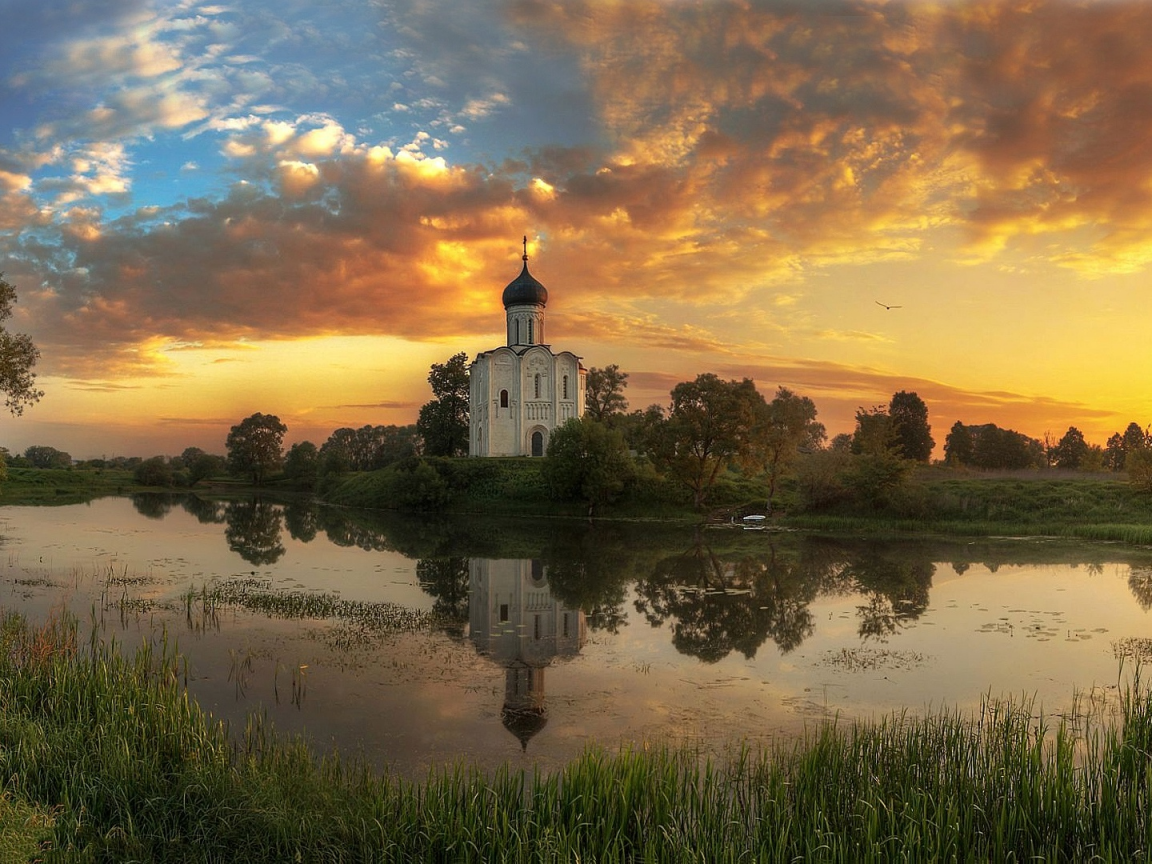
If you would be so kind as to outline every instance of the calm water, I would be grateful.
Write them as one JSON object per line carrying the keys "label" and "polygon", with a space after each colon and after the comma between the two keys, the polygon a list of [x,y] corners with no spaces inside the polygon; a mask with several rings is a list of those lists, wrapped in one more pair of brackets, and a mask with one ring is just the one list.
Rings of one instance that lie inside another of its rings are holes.
{"label": "calm water", "polygon": [[[278,727],[418,776],[443,761],[561,765],[591,743],[608,746],[687,741],[715,750],[738,740],[763,741],[798,733],[820,718],[978,705],[984,694],[1034,697],[1049,713],[1067,709],[1076,693],[1107,697],[1115,688],[1122,654],[1150,650],[1152,552],[1117,547],[1060,545],[1033,541],[890,542],[823,539],[776,532],[514,520],[412,518],[262,501],[211,501],[189,496],[136,496],[61,507],[0,509],[0,604],[36,618],[65,607],[131,645],[165,628],[189,659],[190,687],[205,709],[236,723],[251,711],[266,711]],[[285,618],[238,605],[188,615],[187,591],[242,581],[262,596],[297,598],[324,595],[390,616],[399,608],[435,614],[435,626],[381,631],[338,617]]]}

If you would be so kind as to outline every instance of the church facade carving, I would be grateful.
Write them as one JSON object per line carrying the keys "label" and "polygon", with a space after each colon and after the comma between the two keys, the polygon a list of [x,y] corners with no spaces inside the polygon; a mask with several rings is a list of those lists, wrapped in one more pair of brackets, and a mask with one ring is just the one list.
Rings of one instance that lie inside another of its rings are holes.
{"label": "church facade carving", "polygon": [[579,357],[570,352],[555,352],[545,341],[547,289],[528,272],[526,241],[522,273],[505,288],[502,299],[506,312],[507,345],[479,354],[470,366],[470,456],[544,456],[552,429],[584,413],[586,372]]}

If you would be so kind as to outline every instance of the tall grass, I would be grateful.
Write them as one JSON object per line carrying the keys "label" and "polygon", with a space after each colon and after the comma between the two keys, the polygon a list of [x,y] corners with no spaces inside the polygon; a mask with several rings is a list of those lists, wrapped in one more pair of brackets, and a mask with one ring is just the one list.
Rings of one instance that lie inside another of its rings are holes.
{"label": "tall grass", "polygon": [[100,638],[79,639],[76,621],[63,618],[35,628],[10,614],[0,619],[0,772],[6,796],[37,813],[53,813],[49,859],[87,861],[706,861],[1071,860],[1148,859],[1152,852],[1152,697],[1138,682],[1127,689],[1115,716],[1084,706],[1052,725],[1025,703],[988,702],[973,716],[942,712],[925,718],[898,716],[877,723],[825,724],[797,743],[756,751],[738,746],[725,759],[706,759],[686,749],[591,751],[561,770],[545,773],[504,768],[489,774],[460,764],[415,783],[331,757],[318,761],[300,740],[281,738],[257,715],[233,735],[202,712],[184,691],[177,655],[162,637],[128,655]]}

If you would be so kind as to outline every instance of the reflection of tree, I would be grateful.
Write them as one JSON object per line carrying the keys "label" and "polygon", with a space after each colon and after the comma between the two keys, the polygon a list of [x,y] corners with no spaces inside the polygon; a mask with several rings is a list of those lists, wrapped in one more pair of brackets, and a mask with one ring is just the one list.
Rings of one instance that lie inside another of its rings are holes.
{"label": "reflection of tree", "polygon": [[346,547],[356,547],[369,551],[382,551],[390,548],[384,530],[367,523],[363,516],[353,511],[328,507],[316,509],[316,525],[323,530],[334,545]]}
{"label": "reflection of tree", "polygon": [[623,605],[630,574],[630,557],[626,544],[609,528],[592,528],[571,526],[571,530],[554,533],[549,539],[541,558],[547,569],[549,584],[553,595],[563,606],[584,611],[588,628],[615,633],[627,623]]}
{"label": "reflection of tree", "polygon": [[455,636],[463,636],[464,628],[469,619],[469,559],[460,557],[446,558],[431,558],[421,559],[417,562],[416,571],[421,588],[435,599],[433,610],[445,623],[445,630]]}
{"label": "reflection of tree", "polygon": [[138,513],[147,518],[157,520],[162,519],[171,511],[174,501],[172,495],[161,493],[135,493],[130,496],[130,500]]}
{"label": "reflection of tree", "polygon": [[794,650],[814,629],[808,605],[815,596],[822,579],[809,579],[802,561],[780,555],[772,545],[761,553],[723,559],[699,542],[686,553],[659,561],[649,578],[637,582],[637,608],[654,627],[672,618],[673,643],[680,651],[714,663],[735,650],[750,660],[769,636],[783,652]]}
{"label": "reflection of tree", "polygon": [[1152,608],[1152,567],[1144,567],[1130,566],[1128,585],[1135,598],[1143,610],[1147,612]]}
{"label": "reflection of tree", "polygon": [[282,514],[280,506],[257,499],[247,501],[229,502],[225,512],[226,527],[224,533],[230,549],[238,554],[246,561],[254,565],[265,565],[274,563],[286,552],[280,541]]}
{"label": "reflection of tree", "polygon": [[185,495],[180,502],[184,510],[196,518],[200,524],[217,524],[225,522],[225,505],[219,501],[205,499],[195,495]]}
{"label": "reflection of tree", "polygon": [[287,503],[284,507],[284,523],[291,537],[304,543],[310,543],[315,539],[318,527],[318,507],[309,500],[294,500]]}
{"label": "reflection of tree", "polygon": [[930,558],[919,555],[910,558],[906,549],[902,555],[896,549],[881,551],[885,547],[869,544],[855,554],[841,575],[852,580],[858,590],[865,595],[866,604],[856,608],[860,617],[859,632],[862,638],[883,641],[911,621],[918,619],[928,606],[930,589],[936,566]]}

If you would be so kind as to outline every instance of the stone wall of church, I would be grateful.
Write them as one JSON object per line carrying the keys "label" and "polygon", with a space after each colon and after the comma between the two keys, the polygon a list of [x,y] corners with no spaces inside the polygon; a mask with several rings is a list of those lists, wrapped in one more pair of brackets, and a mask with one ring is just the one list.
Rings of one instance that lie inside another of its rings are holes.
{"label": "stone wall of church", "polygon": [[512,351],[499,349],[488,356],[490,381],[488,396],[489,412],[489,445],[487,456],[506,456],[519,455],[519,417],[521,402],[519,382],[520,359]]}

